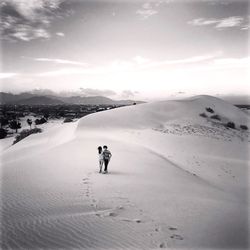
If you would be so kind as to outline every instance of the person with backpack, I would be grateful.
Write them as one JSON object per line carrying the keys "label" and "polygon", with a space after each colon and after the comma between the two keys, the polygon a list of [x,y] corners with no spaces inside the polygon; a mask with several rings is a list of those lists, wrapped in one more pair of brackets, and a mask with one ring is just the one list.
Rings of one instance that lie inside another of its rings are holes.
{"label": "person with backpack", "polygon": [[102,153],[103,154],[104,166],[105,166],[104,170],[104,174],[108,173],[108,165],[110,160],[112,156],[111,152],[109,151],[107,146],[105,145],[104,144],[103,149],[104,149]]}
{"label": "person with backpack", "polygon": [[101,146],[99,146],[98,149],[99,164],[99,173],[102,173],[102,167],[104,162],[103,155],[103,151]]}

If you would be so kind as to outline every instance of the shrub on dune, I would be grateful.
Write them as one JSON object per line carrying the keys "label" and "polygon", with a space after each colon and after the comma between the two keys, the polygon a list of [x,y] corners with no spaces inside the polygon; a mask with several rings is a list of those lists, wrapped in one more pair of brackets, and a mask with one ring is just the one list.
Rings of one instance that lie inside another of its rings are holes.
{"label": "shrub on dune", "polygon": [[245,125],[240,125],[240,128],[243,130],[248,130],[248,127]]}
{"label": "shrub on dune", "polygon": [[228,122],[226,125],[227,128],[230,128],[235,129],[235,123],[233,122]]}
{"label": "shrub on dune", "polygon": [[0,128],[0,139],[2,139],[6,137],[7,135],[7,130],[2,128]]}
{"label": "shrub on dune", "polygon": [[9,125],[10,128],[16,131],[17,134],[18,130],[19,129],[21,128],[21,123],[17,120],[12,120]]}
{"label": "shrub on dune", "polygon": [[15,137],[15,141],[12,143],[14,144],[20,141],[28,136],[32,134],[39,133],[40,133],[43,131],[39,128],[35,128],[33,129],[26,129],[21,131],[20,134]]}
{"label": "shrub on dune", "polygon": [[73,121],[73,119],[69,118],[65,118],[64,123],[74,122]]}
{"label": "shrub on dune", "polygon": [[47,122],[47,121],[44,117],[40,119],[36,119],[35,122],[35,124],[38,125],[43,124]]}
{"label": "shrub on dune", "polygon": [[208,107],[207,106],[206,111],[210,113],[214,113],[214,110],[212,108]]}
{"label": "shrub on dune", "polygon": [[206,118],[208,116],[204,113],[199,114],[201,117]]}
{"label": "shrub on dune", "polygon": [[218,120],[220,121],[221,119],[219,115],[213,115],[209,118],[213,119]]}

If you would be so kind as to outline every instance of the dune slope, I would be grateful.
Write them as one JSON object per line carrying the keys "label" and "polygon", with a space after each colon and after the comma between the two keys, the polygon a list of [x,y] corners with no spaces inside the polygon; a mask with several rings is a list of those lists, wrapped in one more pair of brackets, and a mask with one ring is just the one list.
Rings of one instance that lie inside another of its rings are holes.
{"label": "dune slope", "polygon": [[[249,124],[249,116],[233,106],[219,99],[207,96],[200,96],[188,100],[159,102],[121,108],[90,115],[81,119],[78,123],[67,124],[27,138],[2,153],[2,204],[1,209],[2,249],[83,249],[149,249],[166,248],[201,249],[207,248],[214,249],[230,248],[235,249],[247,249],[248,239],[248,132],[224,128],[222,122],[233,121],[237,126]],[[110,163],[108,175],[98,174],[97,146],[108,144],[113,156]],[[204,118],[199,116],[208,106],[223,119],[219,122],[215,122],[208,117]]]}

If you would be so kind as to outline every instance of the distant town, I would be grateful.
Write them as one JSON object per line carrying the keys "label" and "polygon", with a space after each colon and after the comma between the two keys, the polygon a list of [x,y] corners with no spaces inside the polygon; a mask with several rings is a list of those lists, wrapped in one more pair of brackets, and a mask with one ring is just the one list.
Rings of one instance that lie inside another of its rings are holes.
{"label": "distant town", "polygon": [[[70,97],[46,96],[41,96],[28,93],[24,93],[16,95],[9,93],[0,92],[0,139],[3,139],[7,137],[16,137],[16,141],[24,138],[33,133],[40,133],[45,126],[39,126],[43,124],[44,125],[57,122],[64,123],[73,122],[87,115],[94,113],[126,106],[139,104],[144,102],[139,101],[125,100],[116,101],[102,96],[88,97],[74,96]],[[250,105],[245,104],[243,105],[234,105],[239,108],[248,112]]]}
{"label": "distant town", "polygon": [[[0,139],[16,134],[21,131],[22,127],[26,127],[25,133],[34,133],[41,132],[41,130],[37,129],[41,124],[47,123],[50,121],[60,120],[62,123],[66,123],[75,121],[80,118],[90,114],[103,111],[117,108],[122,107],[128,105],[108,105],[104,104],[96,105],[67,104],[53,105],[23,105],[9,104],[0,105]],[[31,132],[27,132],[27,125],[29,125],[29,129]],[[136,103],[131,104],[136,106]],[[26,126],[21,125],[25,124]]]}
{"label": "distant town", "polygon": [[57,123],[64,123],[73,122],[80,118],[90,114],[120,107],[142,103],[141,101],[127,100],[115,100],[102,96],[65,96],[41,94],[42,93],[36,94],[28,92],[24,92],[19,94],[0,92],[0,139],[14,136],[17,138],[24,138],[33,133],[40,133],[44,129],[46,124]]}

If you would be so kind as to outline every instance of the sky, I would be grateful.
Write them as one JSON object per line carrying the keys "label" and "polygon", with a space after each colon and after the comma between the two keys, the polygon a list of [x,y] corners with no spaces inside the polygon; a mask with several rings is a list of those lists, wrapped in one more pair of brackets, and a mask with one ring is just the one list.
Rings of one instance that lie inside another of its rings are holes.
{"label": "sky", "polygon": [[101,95],[116,99],[126,98],[148,100],[204,94],[215,95],[250,95],[249,80],[250,59],[249,50],[249,24],[250,16],[248,0],[162,0],[146,1],[124,0],[5,0],[0,3],[1,7],[0,36],[1,53],[0,91],[17,93],[27,91],[54,92],[66,95],[74,95],[79,94],[88,96]]}

